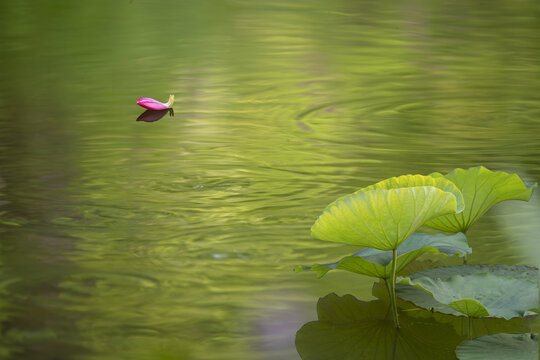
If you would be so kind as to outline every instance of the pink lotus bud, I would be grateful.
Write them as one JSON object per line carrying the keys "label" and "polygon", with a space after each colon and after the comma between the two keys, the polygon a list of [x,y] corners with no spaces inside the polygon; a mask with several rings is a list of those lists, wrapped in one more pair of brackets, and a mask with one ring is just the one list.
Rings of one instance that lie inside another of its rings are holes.
{"label": "pink lotus bud", "polygon": [[172,107],[174,100],[174,95],[170,95],[169,97],[169,101],[167,103],[163,103],[153,99],[144,97],[137,100],[137,104],[147,109],[152,110],[164,110]]}

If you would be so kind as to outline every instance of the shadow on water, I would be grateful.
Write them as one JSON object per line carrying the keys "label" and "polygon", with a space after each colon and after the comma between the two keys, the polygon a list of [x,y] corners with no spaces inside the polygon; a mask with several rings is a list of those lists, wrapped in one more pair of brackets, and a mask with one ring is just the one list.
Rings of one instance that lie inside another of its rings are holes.
{"label": "shadow on water", "polygon": [[[419,360],[456,359],[455,350],[458,345],[467,339],[466,333],[462,331],[463,317],[451,316],[419,309],[410,309],[400,314],[401,329],[395,331],[388,303],[382,300],[362,301],[350,295],[339,296],[332,293],[318,300],[317,311],[319,320],[304,324],[295,337],[297,350],[303,360],[344,359],[396,359],[405,360],[412,359]],[[475,319],[475,337],[500,332],[519,332],[527,328],[527,323],[520,319],[507,320],[501,319]]]}
{"label": "shadow on water", "polygon": [[154,122],[159,120],[163,118],[168,112],[170,117],[174,117],[174,110],[171,108],[167,109],[161,110],[147,110],[142,113],[137,119],[136,121],[150,122]]}

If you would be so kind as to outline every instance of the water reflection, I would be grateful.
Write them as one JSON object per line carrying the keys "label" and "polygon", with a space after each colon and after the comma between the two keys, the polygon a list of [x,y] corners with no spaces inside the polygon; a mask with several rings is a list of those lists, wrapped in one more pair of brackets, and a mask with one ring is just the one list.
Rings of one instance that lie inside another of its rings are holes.
{"label": "water reflection", "polygon": [[[296,344],[297,350],[303,360],[352,359],[413,359],[418,360],[455,359],[455,348],[468,338],[462,330],[462,318],[416,309],[410,309],[400,314],[401,327],[397,332],[394,328],[388,304],[384,300],[361,301],[350,295],[340,297],[333,293],[320,299],[317,305],[318,321],[306,323],[296,334]],[[527,326],[525,321],[508,321],[501,319],[478,319],[475,336],[503,332],[519,332],[524,330]]]}
{"label": "water reflection", "polygon": [[161,110],[147,110],[142,113],[137,119],[136,121],[150,122],[154,122],[159,120],[164,117],[169,112],[169,116],[174,117],[174,110],[171,108],[167,109]]}

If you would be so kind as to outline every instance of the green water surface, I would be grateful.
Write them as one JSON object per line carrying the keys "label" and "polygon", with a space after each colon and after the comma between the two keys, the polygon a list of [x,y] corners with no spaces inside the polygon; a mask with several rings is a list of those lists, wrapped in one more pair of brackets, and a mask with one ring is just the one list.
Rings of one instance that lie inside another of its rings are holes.
{"label": "green water surface", "polygon": [[[294,335],[306,322],[316,320],[316,300],[332,292],[370,301],[373,279],[338,271],[318,280],[313,273],[292,273],[296,265],[333,262],[358,248],[310,239],[309,228],[323,208],[333,199],[390,176],[411,173],[447,172],[456,167],[483,165],[491,169],[516,172],[529,181],[540,181],[540,4],[537,0],[465,1],[237,0],[159,1],[142,0],[42,1],[19,0],[0,2],[0,332],[0,359],[52,359],[299,360]],[[482,218],[468,234],[473,252],[469,264],[538,264],[530,243],[539,235],[540,200],[535,195],[530,203],[502,204]],[[141,96],[166,101],[170,93],[176,95],[175,116],[148,123],[135,121],[143,110],[134,103]]]}

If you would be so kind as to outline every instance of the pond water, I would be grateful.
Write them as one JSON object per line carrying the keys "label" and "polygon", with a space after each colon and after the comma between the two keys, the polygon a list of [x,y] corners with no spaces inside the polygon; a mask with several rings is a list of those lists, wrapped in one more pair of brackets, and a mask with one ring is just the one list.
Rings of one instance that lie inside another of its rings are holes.
{"label": "pond water", "polygon": [[[293,273],[297,265],[333,261],[357,248],[311,239],[309,230],[318,214],[333,199],[385,178],[401,174],[441,172],[478,165],[515,172],[528,181],[540,181],[540,8],[536,0],[506,0],[489,3],[414,1],[201,1],[97,0],[90,2],[20,0],[0,3],[0,281],[0,359],[161,359],[218,360],[299,359],[294,336],[305,322],[316,320],[316,300],[330,293],[351,294],[361,300],[372,300],[373,279],[336,271],[319,280],[314,273]],[[537,264],[528,241],[538,233],[539,200],[534,196],[530,203],[502,203],[480,220],[468,234],[473,253],[468,259],[471,264]],[[153,122],[136,121],[144,110],[134,103],[141,96],[166,101],[169,94],[175,94],[174,114]]]}

